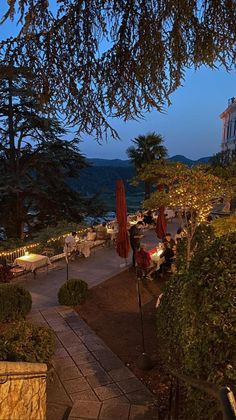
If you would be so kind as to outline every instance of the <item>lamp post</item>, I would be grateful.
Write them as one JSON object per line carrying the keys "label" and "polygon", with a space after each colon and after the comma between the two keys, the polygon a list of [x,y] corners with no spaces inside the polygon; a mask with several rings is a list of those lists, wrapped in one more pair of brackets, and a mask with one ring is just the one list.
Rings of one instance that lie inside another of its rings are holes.
{"label": "lamp post", "polygon": [[70,244],[66,243],[66,279],[68,282],[69,276],[69,266],[68,251],[68,247],[69,245]]}
{"label": "lamp post", "polygon": [[142,345],[142,354],[139,355],[137,362],[137,366],[142,370],[149,370],[154,366],[150,357],[146,352],[144,334],[143,318],[142,303],[141,297],[140,282],[140,277],[138,272],[136,270],[136,286],[138,301],[139,308],[140,322],[141,327]]}

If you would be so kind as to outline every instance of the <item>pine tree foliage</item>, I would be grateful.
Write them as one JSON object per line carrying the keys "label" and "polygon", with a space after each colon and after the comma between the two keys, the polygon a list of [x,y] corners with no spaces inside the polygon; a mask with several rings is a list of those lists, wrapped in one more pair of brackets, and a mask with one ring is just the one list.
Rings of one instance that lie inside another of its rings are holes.
{"label": "pine tree foliage", "polygon": [[[27,68],[19,68],[11,66],[0,66],[0,224],[5,227],[8,237],[22,237],[25,224],[29,224],[29,210],[37,209],[38,218],[43,226],[64,219],[78,219],[83,207],[79,195],[72,191],[66,181],[67,178],[77,174],[79,169],[87,166],[84,157],[79,153],[78,144],[78,139],[68,141],[61,138],[67,133],[58,120],[45,113],[44,107],[37,93],[32,87],[33,75]],[[81,204],[79,209],[77,204]]]}
{"label": "pine tree foliage", "polygon": [[89,133],[95,132],[96,137],[101,140],[103,133],[110,132],[115,137],[116,133],[110,126],[107,117],[118,116],[126,120],[138,116],[154,107],[161,111],[169,101],[170,95],[180,85],[184,78],[185,69],[191,66],[197,68],[203,64],[211,67],[222,66],[228,70],[235,67],[236,45],[236,7],[235,0],[109,0],[59,0],[55,3],[47,0],[8,0],[8,10],[2,18],[2,24],[8,19],[19,19],[19,32],[17,37],[4,40],[0,46],[0,59],[6,60],[13,59],[14,63],[32,68],[38,76],[38,89],[44,96],[46,101],[54,101],[67,116],[72,124],[78,124],[79,130]]}

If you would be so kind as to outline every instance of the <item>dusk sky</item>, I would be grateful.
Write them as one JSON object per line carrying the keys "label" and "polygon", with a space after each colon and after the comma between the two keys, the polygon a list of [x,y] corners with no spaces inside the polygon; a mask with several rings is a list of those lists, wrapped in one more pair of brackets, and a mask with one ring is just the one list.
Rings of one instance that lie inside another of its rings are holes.
{"label": "dusk sky", "polygon": [[[84,135],[80,150],[88,157],[92,158],[123,159],[127,159],[126,150],[131,144],[131,140],[139,135],[144,135],[150,132],[154,131],[163,135],[169,156],[180,154],[192,159],[197,159],[205,156],[209,156],[220,151],[221,133],[221,121],[219,117],[220,113],[227,107],[228,99],[236,95],[236,72],[227,73],[224,69],[214,71],[203,67],[198,71],[188,70],[182,87],[173,94],[171,99],[172,104],[162,115],[156,111],[146,114],[144,120],[124,122],[116,118],[110,121],[111,125],[117,130],[121,140],[116,140],[110,139],[101,145],[97,144],[95,140]],[[1,29],[0,39],[16,34],[16,28],[14,23],[8,21]]]}
{"label": "dusk sky", "polygon": [[130,121],[125,123],[117,119],[111,120],[111,123],[120,135],[121,141],[110,140],[101,146],[97,145],[95,141],[84,136],[84,141],[80,147],[81,151],[89,157],[97,157],[111,159],[118,158],[123,159],[127,159],[126,150],[131,144],[131,139],[141,134],[144,135],[151,131],[154,131],[163,135],[170,157],[177,154],[181,154],[191,159],[197,159],[201,157],[210,156],[220,151],[221,133],[221,121],[219,116],[223,110],[227,107],[228,99],[236,95],[236,72],[228,73],[224,70],[211,70],[207,68],[202,68],[196,71],[192,70],[187,71],[185,81],[182,87],[177,90],[172,96],[172,105],[167,109],[165,114],[161,114],[156,111],[146,114],[145,120],[138,121]]}

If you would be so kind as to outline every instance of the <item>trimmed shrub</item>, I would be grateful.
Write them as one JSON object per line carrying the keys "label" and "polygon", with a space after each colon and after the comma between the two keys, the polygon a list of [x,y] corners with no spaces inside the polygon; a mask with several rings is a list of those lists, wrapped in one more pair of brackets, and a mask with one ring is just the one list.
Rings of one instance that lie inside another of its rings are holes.
{"label": "trimmed shrub", "polygon": [[60,304],[61,305],[72,306],[76,306],[82,303],[84,303],[88,296],[88,286],[86,282],[80,279],[70,279],[63,285],[61,287],[58,293],[58,300]]}
{"label": "trimmed shrub", "polygon": [[30,293],[20,285],[10,284],[0,284],[0,322],[5,322],[17,320],[23,318],[30,312],[32,304],[32,299]]}
{"label": "trimmed shrub", "polygon": [[234,213],[228,217],[224,217],[220,218],[217,219],[212,222],[212,226],[215,232],[216,237],[217,236],[221,236],[236,231],[236,213]]}
{"label": "trimmed shrub", "polygon": [[[191,261],[189,271],[184,274],[174,276],[168,283],[157,312],[157,323],[158,337],[162,359],[168,371],[173,371],[217,386],[230,385],[234,391],[236,387],[236,337],[235,333],[236,317],[236,232],[216,239],[207,247],[197,251]],[[206,420],[219,418],[219,408],[216,401],[211,399],[208,395],[187,386],[187,402],[182,405],[186,408],[185,417],[194,420]]]}
{"label": "trimmed shrub", "polygon": [[18,321],[13,323],[2,324],[0,330],[0,360],[5,361],[37,362],[42,363],[48,363],[55,350],[55,338],[53,332],[49,329],[42,326],[34,325],[26,321]]}

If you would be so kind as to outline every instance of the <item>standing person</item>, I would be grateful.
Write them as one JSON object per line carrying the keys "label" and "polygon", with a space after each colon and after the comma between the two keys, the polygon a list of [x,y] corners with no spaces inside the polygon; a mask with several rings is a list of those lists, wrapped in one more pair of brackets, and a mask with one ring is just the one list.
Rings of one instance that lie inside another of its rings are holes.
{"label": "standing person", "polygon": [[135,267],[135,255],[136,251],[140,248],[140,242],[143,235],[141,231],[141,230],[143,226],[143,222],[141,221],[138,222],[130,228],[129,232],[130,236],[130,244],[133,251],[132,264],[133,267]]}
{"label": "standing person", "polygon": [[67,257],[71,255],[72,255],[72,259],[74,258],[73,254],[75,253],[76,249],[76,239],[75,239],[77,234],[74,230],[72,233],[68,235],[65,239],[64,251]]}

